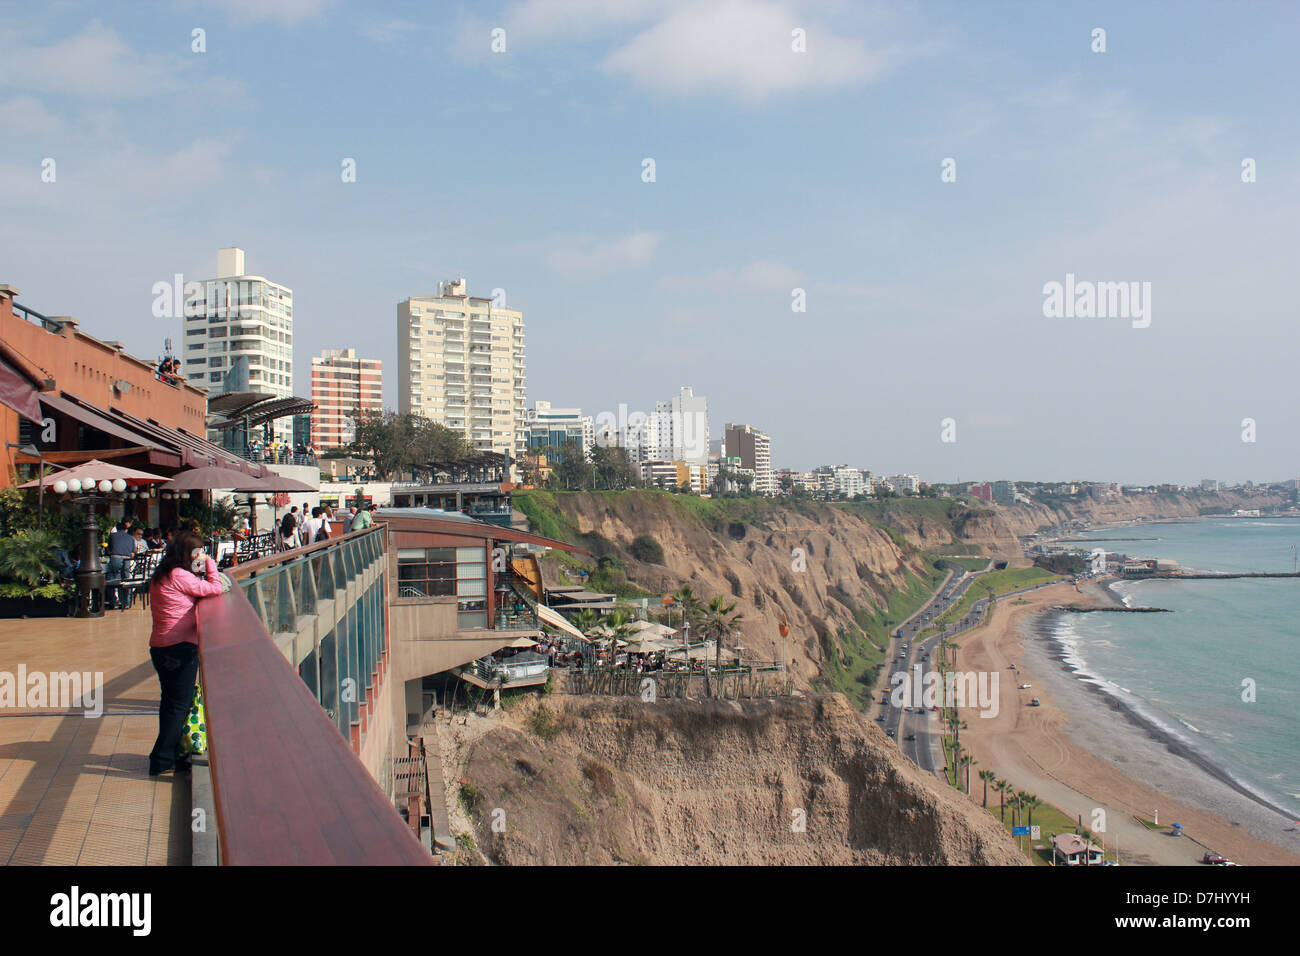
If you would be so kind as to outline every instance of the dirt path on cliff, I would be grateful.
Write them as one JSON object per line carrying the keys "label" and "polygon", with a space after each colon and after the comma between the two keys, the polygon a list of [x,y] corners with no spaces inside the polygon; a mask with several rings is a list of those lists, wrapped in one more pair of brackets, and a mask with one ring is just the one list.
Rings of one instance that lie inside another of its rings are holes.
{"label": "dirt path on cliff", "polygon": [[[1300,857],[1272,844],[1253,838],[1217,815],[1189,807],[1133,779],[1074,744],[1066,734],[1070,716],[1054,704],[1031,673],[1024,670],[1020,624],[1031,615],[1056,604],[1098,602],[1097,598],[1083,595],[1067,582],[1030,593],[1022,603],[996,601],[986,624],[955,641],[959,645],[958,670],[999,673],[999,705],[996,717],[985,718],[974,708],[962,708],[961,715],[969,728],[962,732],[962,743],[984,768],[989,768],[1021,789],[1029,791],[1072,816],[1090,822],[1094,807],[1107,809],[1107,846],[1118,836],[1122,860],[1125,864],[1186,865],[1198,863],[1207,845],[1241,863],[1256,865],[1300,865]],[[1157,806],[1163,820],[1183,822],[1197,840],[1170,838],[1165,830],[1150,830],[1133,818],[1137,815],[1148,818]],[[1021,681],[1035,685],[1029,691],[1018,690]],[[1027,706],[1033,696],[1040,698],[1040,707]],[[1019,670],[1008,669],[1014,661]]]}

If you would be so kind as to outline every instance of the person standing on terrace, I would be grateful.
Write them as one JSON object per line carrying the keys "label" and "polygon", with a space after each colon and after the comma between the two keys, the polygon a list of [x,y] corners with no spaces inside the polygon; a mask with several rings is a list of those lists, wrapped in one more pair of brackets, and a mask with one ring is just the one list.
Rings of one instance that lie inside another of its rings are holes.
{"label": "person standing on terrace", "polygon": [[188,768],[188,761],[177,756],[184,727],[193,701],[199,664],[196,608],[199,598],[221,595],[223,589],[215,562],[203,552],[203,542],[197,535],[184,530],[170,542],[151,579],[149,593],[152,624],[150,655],[160,682],[159,733],[149,757],[149,776],[156,776],[167,771]]}

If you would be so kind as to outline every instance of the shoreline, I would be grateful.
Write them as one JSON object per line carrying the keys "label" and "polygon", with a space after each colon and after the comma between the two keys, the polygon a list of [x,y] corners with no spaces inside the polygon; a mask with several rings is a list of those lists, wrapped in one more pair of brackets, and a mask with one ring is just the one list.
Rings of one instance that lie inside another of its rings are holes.
{"label": "shoreline", "polygon": [[[1068,675],[1106,703],[1112,710],[1121,715],[1136,729],[1177,756],[1197,766],[1202,772],[1267,810],[1286,820],[1293,820],[1293,813],[1285,808],[1270,802],[1267,797],[1251,790],[1249,786],[1218,766],[1207,756],[1188,744],[1167,728],[1126,704],[1099,684],[1104,678],[1070,669]],[[1026,626],[1034,630],[1039,638],[1052,649],[1052,655],[1064,670],[1071,668],[1068,646],[1057,636],[1056,627],[1062,612],[1049,609],[1033,615],[1026,621]]]}
{"label": "shoreline", "polygon": [[[1065,593],[1076,593],[1097,606],[1123,604],[1116,592],[1097,583],[1078,588],[1065,581],[1030,595],[1024,604],[996,604],[986,624],[957,639],[959,669],[986,670],[1015,675],[999,693],[999,714],[989,720],[968,709],[962,741],[980,764],[1073,816],[1087,818],[1099,808],[1107,810],[1107,844],[1118,838],[1126,862],[1147,865],[1194,865],[1204,850],[1214,850],[1246,864],[1300,865],[1300,851],[1256,835],[1238,820],[1237,806],[1205,806],[1226,801],[1203,798],[1207,792],[1226,789],[1238,803],[1247,796],[1251,807],[1274,814],[1279,811],[1208,768],[1161,727],[1148,728],[1115,714],[1131,710],[1093,683],[1093,694],[1069,686],[1089,683],[1063,668],[1060,643],[1041,636],[1052,606],[1062,604]],[[1188,837],[1170,839],[1167,826],[1152,831],[1138,821],[1152,816],[1154,807],[1167,822],[1183,822]],[[1135,745],[1108,757],[1100,755],[1127,734]],[[1117,763],[1131,760],[1146,768],[1139,776],[1126,773]],[[1031,707],[1022,698],[1027,693],[1040,697],[1040,707]],[[1106,695],[1108,707],[1097,709],[1095,693]],[[1099,741],[1088,748],[1077,742],[1079,735]],[[1187,774],[1188,764],[1200,772],[1194,782]],[[1016,684],[1032,681],[1033,690],[1021,691]],[[1157,778],[1163,773],[1168,780],[1161,791]],[[1177,802],[1168,795],[1171,789],[1183,798]]]}

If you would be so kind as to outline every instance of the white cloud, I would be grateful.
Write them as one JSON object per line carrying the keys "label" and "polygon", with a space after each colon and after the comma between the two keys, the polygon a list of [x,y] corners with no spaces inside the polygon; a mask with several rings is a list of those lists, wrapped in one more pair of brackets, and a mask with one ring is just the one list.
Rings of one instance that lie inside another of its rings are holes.
{"label": "white cloud", "polygon": [[[775,3],[728,1],[682,7],[608,55],[602,65],[607,73],[623,76],[648,90],[671,94],[719,93],[755,103],[775,93],[859,84],[877,77],[885,67],[885,54],[868,50],[862,40],[843,36],[826,27],[819,26]],[[792,51],[792,31],[798,27],[806,31],[807,52]]]}
{"label": "white cloud", "polygon": [[649,232],[639,232],[601,244],[589,238],[578,241],[566,240],[548,254],[548,265],[554,271],[570,277],[592,278],[606,273],[647,265],[653,257],[661,238],[658,234]]}
{"label": "white cloud", "polygon": [[59,126],[57,118],[47,110],[37,98],[23,96],[0,103],[0,126],[9,136],[47,135],[54,132]]}
{"label": "white cloud", "polygon": [[410,34],[424,29],[421,25],[412,21],[400,18],[386,18],[367,22],[361,29],[362,34],[372,41],[380,43],[392,43]]}
{"label": "white cloud", "polygon": [[793,288],[801,286],[805,280],[805,272],[772,260],[757,260],[733,270],[717,269],[703,275],[689,276],[681,275],[667,276],[661,280],[660,285],[663,289],[672,291],[757,292],[779,291],[788,295]]}
{"label": "white cloud", "polygon": [[0,74],[0,87],[32,90],[44,96],[59,94],[99,101],[141,98],[186,91],[204,91],[226,96],[241,94],[244,86],[239,82],[222,78],[205,79],[197,85],[187,82],[183,59],[176,55],[146,54],[134,50],[111,28],[96,20],[91,22],[79,33],[44,46],[25,46],[15,43],[6,52],[5,70]]}
{"label": "white cloud", "polygon": [[98,21],[92,21],[80,33],[42,47],[14,47],[7,51],[5,71],[0,76],[0,85],[37,90],[44,94],[58,93],[101,99],[140,97],[172,92],[181,88],[181,82],[174,62],[167,57],[142,55],[133,51],[116,32]]}
{"label": "white cloud", "polygon": [[517,33],[524,43],[552,38],[580,39],[601,33],[608,29],[637,23],[650,19],[675,5],[667,0],[523,0],[507,10],[502,23],[509,33]]}
{"label": "white cloud", "polygon": [[220,8],[233,20],[240,23],[248,23],[273,20],[289,26],[317,16],[333,4],[335,0],[209,0],[210,5]]}

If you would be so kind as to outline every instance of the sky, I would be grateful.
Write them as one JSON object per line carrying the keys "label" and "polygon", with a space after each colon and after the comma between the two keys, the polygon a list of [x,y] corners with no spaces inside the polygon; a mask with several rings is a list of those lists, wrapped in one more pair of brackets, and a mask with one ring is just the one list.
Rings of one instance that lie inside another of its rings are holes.
{"label": "sky", "polygon": [[[651,409],[687,384],[708,398],[713,437],[729,422],[746,422],[770,434],[774,467],[845,463],[881,474],[916,473],[926,480],[1263,481],[1299,476],[1294,275],[1300,243],[1300,130],[1295,103],[1300,5],[1285,3],[891,3],[767,0],[522,0],[506,3],[347,3],[324,0],[147,0],[131,3],[0,3],[5,68],[0,77],[0,281],[19,288],[19,303],[49,315],[76,315],[83,330],[155,359],[181,322],[152,316],[155,282],[213,277],[219,247],[245,248],[248,270],[294,289],[296,392],[309,394],[311,355],[347,346],[384,361],[386,404],[396,407],[396,303],[464,275],[474,296],[502,289],[527,323],[528,398],[593,413]],[[1047,286],[1071,283],[1137,283],[1144,309],[1092,317],[1084,307],[1049,316]]]}

